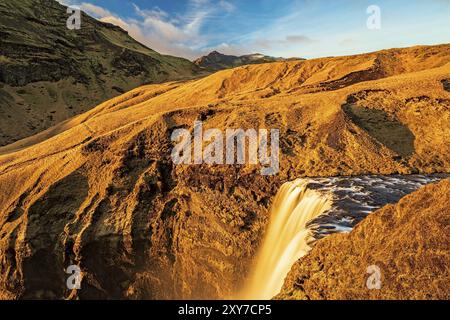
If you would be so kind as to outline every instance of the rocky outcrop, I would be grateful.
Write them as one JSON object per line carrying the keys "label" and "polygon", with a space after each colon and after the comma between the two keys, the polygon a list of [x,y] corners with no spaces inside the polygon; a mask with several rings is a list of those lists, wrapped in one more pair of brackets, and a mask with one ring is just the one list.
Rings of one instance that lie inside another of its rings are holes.
{"label": "rocky outcrop", "polygon": [[427,186],[404,198],[397,204],[384,207],[369,216],[349,234],[337,234],[318,241],[310,253],[295,264],[285,282],[283,289],[276,299],[338,300],[347,299],[419,299],[437,299],[448,300],[450,296],[448,285],[450,278],[448,267],[450,263],[450,254],[448,248],[448,233],[450,206],[450,179],[436,184]]}
{"label": "rocky outcrop", "polygon": [[450,79],[446,79],[442,80],[442,82],[444,89],[450,92]]}

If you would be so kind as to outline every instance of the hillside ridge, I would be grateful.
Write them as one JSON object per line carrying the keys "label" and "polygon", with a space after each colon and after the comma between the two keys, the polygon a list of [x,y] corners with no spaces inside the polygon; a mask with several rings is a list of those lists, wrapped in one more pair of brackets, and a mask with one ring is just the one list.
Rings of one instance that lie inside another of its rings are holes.
{"label": "hillside ridge", "polygon": [[53,0],[4,0],[0,4],[0,145],[6,145],[44,130],[56,124],[92,108],[100,103],[144,84],[197,77],[200,69],[186,59],[162,55],[138,42],[128,35],[126,31],[117,26],[99,21],[82,12],[81,28],[77,30],[69,30],[66,25],[69,15],[66,11],[66,7]]}

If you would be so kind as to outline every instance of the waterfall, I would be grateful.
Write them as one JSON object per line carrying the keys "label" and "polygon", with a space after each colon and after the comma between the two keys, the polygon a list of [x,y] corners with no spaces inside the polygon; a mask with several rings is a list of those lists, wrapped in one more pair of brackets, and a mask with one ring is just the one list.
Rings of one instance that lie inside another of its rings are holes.
{"label": "waterfall", "polygon": [[305,255],[310,249],[307,241],[311,239],[311,234],[307,227],[308,223],[331,208],[332,203],[330,199],[320,192],[308,188],[309,180],[300,179],[295,181],[286,183],[281,187],[272,205],[269,225],[253,269],[250,275],[250,279],[242,293],[242,299],[259,300],[271,299],[280,292],[285,278],[296,261]]}

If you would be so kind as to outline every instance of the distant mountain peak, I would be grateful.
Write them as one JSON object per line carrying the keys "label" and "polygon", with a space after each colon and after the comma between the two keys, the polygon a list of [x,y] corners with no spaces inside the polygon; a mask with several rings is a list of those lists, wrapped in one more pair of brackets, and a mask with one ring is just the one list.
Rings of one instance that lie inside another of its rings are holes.
{"label": "distant mountain peak", "polygon": [[215,50],[211,52],[207,55],[201,57],[194,61],[194,64],[206,70],[211,71],[217,71],[241,66],[251,64],[258,64],[267,63],[290,60],[301,60],[296,58],[289,59],[272,57],[260,53],[256,53],[239,56],[223,54]]}

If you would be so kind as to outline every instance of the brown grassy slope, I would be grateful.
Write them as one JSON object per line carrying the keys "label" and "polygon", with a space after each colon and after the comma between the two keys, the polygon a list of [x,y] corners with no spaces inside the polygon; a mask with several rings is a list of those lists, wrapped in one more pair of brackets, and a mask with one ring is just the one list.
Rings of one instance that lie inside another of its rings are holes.
{"label": "brown grassy slope", "polygon": [[99,21],[83,13],[80,30],[69,30],[65,24],[70,15],[66,12],[66,7],[53,0],[2,0],[0,4],[0,147],[40,132],[62,121],[91,109],[101,102],[121,94],[144,84],[180,79],[190,79],[198,75],[199,68],[186,59],[162,55],[136,41],[125,31],[119,27]]}
{"label": "brown grassy slope", "polygon": [[[332,235],[318,242],[310,253],[295,264],[287,278],[283,289],[276,299],[441,299],[448,300],[450,296],[449,288],[450,274],[449,270],[450,260],[449,246],[450,180],[446,180],[440,183],[427,186],[401,200],[398,204],[387,206],[370,215],[349,234]],[[372,265],[377,265],[381,272],[381,290],[369,290],[366,284],[368,277],[367,268]]]}
{"label": "brown grassy slope", "polygon": [[[64,131],[57,139],[50,139],[43,144],[35,147],[31,154],[45,154],[60,151],[60,143],[68,147],[88,138],[93,138],[125,126],[136,126],[144,121],[184,109],[212,110],[213,116],[208,117],[206,123],[219,114],[224,114],[214,125],[219,128],[248,126],[278,128],[285,131],[284,138],[285,150],[296,140],[303,140],[287,153],[286,160],[293,154],[308,153],[307,157],[314,162],[334,161],[334,157],[346,148],[371,148],[367,156],[384,157],[386,168],[377,168],[378,172],[395,172],[445,170],[447,151],[445,143],[448,139],[448,93],[441,82],[449,77],[450,45],[433,47],[421,47],[356,56],[251,66],[224,71],[199,80],[141,87],[106,103],[78,117],[73,118],[39,135],[0,149],[0,153],[9,153],[34,144]],[[351,121],[353,116],[342,109],[349,102],[359,107],[384,111],[386,116],[407,127],[414,137],[415,154],[402,161],[391,161],[397,155],[369,135],[363,122]],[[356,70],[365,70],[364,77],[375,69],[378,77],[384,77],[388,73],[395,75],[382,80],[350,85],[358,81],[351,79]],[[366,159],[345,159],[343,171],[334,173],[358,173],[365,172],[361,165]],[[325,172],[323,167],[300,165],[299,171],[305,171],[309,174],[334,174]],[[382,68],[373,62],[376,57],[383,61],[393,60],[392,64]],[[404,70],[411,71],[413,62],[417,63],[417,72],[401,74]],[[21,154],[30,155],[28,151],[12,155],[14,159],[21,158]],[[246,114],[245,119],[235,118],[238,114]],[[338,83],[346,88],[334,90]],[[373,168],[367,168],[366,172],[371,172]],[[314,156],[318,151],[321,157]],[[329,167],[337,168],[338,164]]]}
{"label": "brown grassy slope", "polygon": [[[263,231],[271,198],[282,181],[302,176],[375,173],[449,172],[449,94],[443,84],[450,74],[450,45],[386,51],[365,55],[251,66],[220,72],[200,80],[144,86],[107,102],[40,135],[1,149],[0,166],[0,287],[4,295],[16,297],[67,297],[64,268],[73,263],[80,264],[87,274],[79,297],[148,298],[206,298],[225,297],[233,293],[245,274]],[[274,177],[261,177],[257,166],[174,166],[170,157],[173,145],[169,137],[174,128],[191,127],[196,119],[203,120],[205,128],[280,128],[281,158],[281,173]],[[414,150],[404,154],[397,143],[388,143],[393,132],[402,132],[401,142],[406,141]]]}

